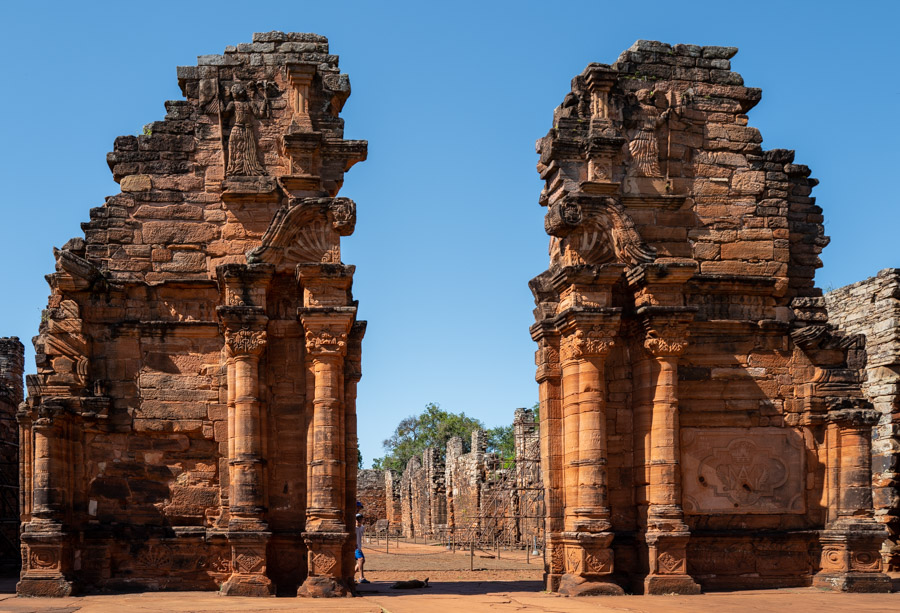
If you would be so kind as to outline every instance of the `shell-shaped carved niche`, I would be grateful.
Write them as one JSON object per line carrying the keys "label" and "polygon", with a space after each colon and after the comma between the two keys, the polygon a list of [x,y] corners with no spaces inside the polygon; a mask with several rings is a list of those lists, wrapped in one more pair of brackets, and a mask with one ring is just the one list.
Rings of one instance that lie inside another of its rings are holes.
{"label": "shell-shaped carved niche", "polygon": [[261,245],[247,254],[248,263],[267,263],[275,265],[278,270],[291,270],[299,263],[341,263],[340,237],[350,235],[355,227],[356,207],[352,200],[344,198],[308,198],[294,201],[280,208],[263,237]]}

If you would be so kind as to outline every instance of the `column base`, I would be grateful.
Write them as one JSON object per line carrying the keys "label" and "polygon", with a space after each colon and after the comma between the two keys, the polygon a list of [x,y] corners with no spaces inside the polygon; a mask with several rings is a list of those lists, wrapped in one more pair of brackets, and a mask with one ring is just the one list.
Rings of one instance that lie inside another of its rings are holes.
{"label": "column base", "polygon": [[687,595],[695,595],[701,593],[701,587],[688,575],[648,575],[644,581],[644,595],[668,595],[672,594]]}
{"label": "column base", "polygon": [[242,532],[236,531],[228,533],[227,537],[232,549],[231,570],[232,574],[220,588],[220,594],[226,596],[241,596],[264,597],[275,596],[275,586],[267,575],[267,544],[270,534],[264,531],[250,532]]}
{"label": "column base", "polygon": [[591,579],[582,576],[571,574],[564,574],[559,581],[558,593],[563,595],[576,597],[581,596],[616,595],[624,595],[624,591],[620,586],[615,583]]}
{"label": "column base", "polygon": [[544,573],[544,579],[545,589],[549,592],[558,592],[559,590],[561,580],[563,576],[562,574],[548,573]]}
{"label": "column base", "polygon": [[820,572],[813,577],[813,587],[830,589],[834,591],[860,593],[891,593],[892,584],[891,579],[886,573],[866,573],[858,572],[836,573],[826,573]]}
{"label": "column base", "polygon": [[308,549],[308,570],[309,574],[298,590],[297,595],[301,597],[316,598],[342,597],[352,595],[348,586],[352,581],[352,577],[341,577],[344,545],[350,538],[349,532],[303,532],[303,537]]}
{"label": "column base", "polygon": [[254,574],[248,575],[234,574],[220,587],[220,594],[224,596],[270,597],[275,596],[275,590],[274,585],[269,578],[264,575]]}
{"label": "column base", "polygon": [[687,573],[686,550],[690,535],[686,525],[675,516],[680,513],[680,508],[673,505],[671,515],[667,518],[659,513],[660,507],[656,507],[651,528],[643,536],[648,549],[648,560],[649,574],[644,580],[644,594],[651,595],[681,594],[688,595],[701,593],[701,588]]}
{"label": "column base", "polygon": [[66,597],[74,595],[77,593],[74,582],[66,580],[64,577],[49,577],[47,578],[24,578],[19,581],[16,586],[16,592],[19,597]]}
{"label": "column base", "polygon": [[322,598],[343,597],[351,595],[350,591],[338,580],[333,577],[327,576],[308,576],[298,590],[297,596],[307,598]]}
{"label": "column base", "polygon": [[870,518],[842,518],[823,531],[820,541],[822,547],[821,570],[813,579],[813,586],[845,592],[891,592],[891,579],[883,570],[881,547],[887,535],[885,528]]}

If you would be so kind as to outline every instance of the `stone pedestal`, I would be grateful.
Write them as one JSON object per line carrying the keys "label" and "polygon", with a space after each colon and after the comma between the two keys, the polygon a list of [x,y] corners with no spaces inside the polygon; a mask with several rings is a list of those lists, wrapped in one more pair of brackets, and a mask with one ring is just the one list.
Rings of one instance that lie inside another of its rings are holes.
{"label": "stone pedestal", "polygon": [[274,585],[266,574],[267,548],[268,541],[271,535],[267,532],[248,532],[229,532],[228,539],[232,549],[232,573],[228,580],[221,586],[220,594],[227,596],[252,596],[257,597],[274,596]]}
{"label": "stone pedestal", "polygon": [[878,420],[879,414],[872,409],[855,407],[832,410],[828,416],[831,426],[838,431],[838,447],[829,451],[829,461],[838,467],[837,518],[828,525],[820,540],[822,546],[821,569],[814,579],[814,586],[829,587],[837,591],[862,592],[889,592],[891,588],[890,577],[884,573],[881,547],[887,535],[886,529],[874,519],[871,484],[871,430]]}
{"label": "stone pedestal", "polygon": [[344,545],[351,536],[348,532],[307,532],[302,535],[308,548],[308,565],[309,573],[306,579],[298,590],[298,596],[315,598],[324,597],[338,597],[350,595],[349,587],[341,576]]}

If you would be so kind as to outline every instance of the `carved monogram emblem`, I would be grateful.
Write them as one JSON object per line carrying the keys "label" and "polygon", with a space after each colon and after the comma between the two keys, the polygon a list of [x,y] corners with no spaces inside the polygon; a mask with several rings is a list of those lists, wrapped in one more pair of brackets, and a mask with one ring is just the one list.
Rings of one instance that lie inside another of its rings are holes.
{"label": "carved monogram emblem", "polygon": [[234,564],[236,572],[243,573],[252,573],[260,571],[261,568],[264,562],[264,558],[258,555],[247,553],[241,553],[234,558]]}
{"label": "carved monogram emblem", "polygon": [[585,572],[592,573],[605,573],[610,571],[610,557],[608,552],[588,553],[585,553]]}
{"label": "carved monogram emblem", "polygon": [[669,552],[662,552],[657,559],[659,572],[663,574],[671,574],[684,573],[684,559],[675,556]]}
{"label": "carved monogram emblem", "polygon": [[336,559],[330,554],[321,552],[313,554],[313,564],[314,572],[319,575],[329,574],[336,564]]}
{"label": "carved monogram emblem", "polygon": [[711,455],[701,461],[701,474],[706,466],[713,470],[721,485],[711,484],[717,495],[726,497],[732,502],[739,505],[752,505],[762,497],[772,497],[775,489],[785,484],[788,478],[788,468],[781,459],[769,455],[748,438],[741,438],[733,441],[725,448],[714,449]]}
{"label": "carved monogram emblem", "polygon": [[570,548],[566,548],[566,568],[567,572],[576,574],[581,572],[582,564],[582,549],[575,547]]}

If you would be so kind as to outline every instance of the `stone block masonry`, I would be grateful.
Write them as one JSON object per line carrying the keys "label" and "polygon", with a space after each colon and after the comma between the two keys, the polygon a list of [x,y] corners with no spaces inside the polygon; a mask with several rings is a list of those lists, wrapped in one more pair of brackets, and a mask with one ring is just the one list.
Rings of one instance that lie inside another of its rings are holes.
{"label": "stone block masonry", "polygon": [[351,287],[355,268],[341,261],[341,238],[353,234],[356,203],[338,195],[345,171],[366,158],[367,142],[344,139],[340,112],[351,91],[326,38],[313,34],[270,32],[176,71],[184,99],[166,102],[166,118],[148,124],[143,135],[118,137],[106,161],[122,191],[92,210],[83,234],[56,250],[56,271],[47,277],[52,291],[35,344],[37,373],[27,377],[28,399],[18,415],[22,444],[22,573],[17,593],[30,596],[65,596],[80,590],[219,590],[226,595],[339,596],[353,588],[353,524],[357,485],[356,389],[365,322],[359,321]]}
{"label": "stone block masonry", "polygon": [[16,413],[20,404],[24,400],[23,392],[24,347],[17,337],[0,338],[0,572],[7,573],[16,571],[20,567],[21,553],[19,546],[19,511],[20,507],[19,470],[19,439]]}
{"label": "stone block masonry", "polygon": [[547,589],[569,594],[694,593],[702,589],[758,588],[813,584],[846,591],[889,591],[880,550],[887,531],[874,515],[871,482],[871,431],[883,416],[865,395],[859,379],[864,361],[863,338],[842,332],[829,322],[825,300],[813,279],[826,243],[822,212],[810,193],[817,182],[789,150],[763,150],[762,137],[746,115],[762,97],[730,68],[737,49],[638,41],[613,64],[588,64],[554,113],[551,130],[537,144],[546,230],[550,237],[550,268],[533,279],[537,378],[540,387],[541,451],[547,513]]}
{"label": "stone block masonry", "polygon": [[873,496],[876,519],[888,528],[889,536],[882,550],[884,562],[891,571],[900,573],[900,268],[881,270],[875,277],[829,292],[825,296],[829,320],[841,330],[851,334],[861,334],[865,336],[866,361],[862,389],[880,415],[877,425],[873,428]]}

